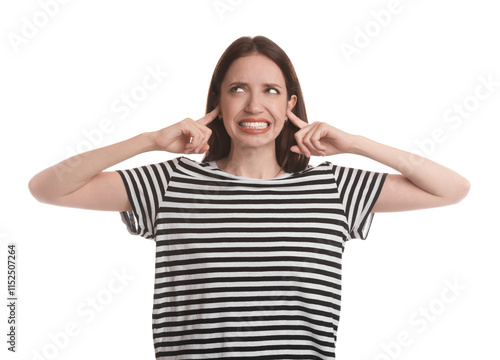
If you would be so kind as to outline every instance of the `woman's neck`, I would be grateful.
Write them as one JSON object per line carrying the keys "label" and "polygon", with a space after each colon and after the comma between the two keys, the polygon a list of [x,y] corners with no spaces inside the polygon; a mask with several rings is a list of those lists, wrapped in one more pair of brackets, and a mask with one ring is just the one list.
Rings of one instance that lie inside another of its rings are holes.
{"label": "woman's neck", "polygon": [[284,173],[277,162],[274,148],[270,150],[250,148],[236,150],[238,149],[231,148],[229,155],[225,158],[217,160],[217,166],[226,172],[233,175],[259,179],[265,179],[274,178]]}

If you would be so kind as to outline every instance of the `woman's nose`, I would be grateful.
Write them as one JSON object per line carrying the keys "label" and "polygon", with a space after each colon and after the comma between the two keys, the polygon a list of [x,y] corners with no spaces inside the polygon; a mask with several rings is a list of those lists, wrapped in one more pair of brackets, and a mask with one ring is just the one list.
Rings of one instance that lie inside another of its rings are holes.
{"label": "woman's nose", "polygon": [[258,95],[252,94],[249,97],[247,105],[245,110],[250,113],[254,113],[252,114],[258,113],[263,111],[263,107],[262,102]]}

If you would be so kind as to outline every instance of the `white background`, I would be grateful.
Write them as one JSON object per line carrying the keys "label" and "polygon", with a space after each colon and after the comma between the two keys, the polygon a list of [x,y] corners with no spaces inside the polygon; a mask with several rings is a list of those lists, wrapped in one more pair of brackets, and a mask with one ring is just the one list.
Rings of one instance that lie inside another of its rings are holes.
{"label": "white background", "polygon": [[[343,306],[337,345],[337,359],[381,360],[394,359],[498,359],[499,315],[498,209],[498,124],[500,111],[500,60],[498,11],[491,0],[295,1],[180,1],[76,1],[22,0],[0,4],[1,41],[0,46],[1,136],[0,239],[1,359],[38,359],[36,351],[46,359],[154,359],[151,325],[155,249],[152,241],[129,235],[117,214],[62,208],[41,204],[32,198],[26,185],[33,175],[87,146],[98,147],[124,140],[137,134],[159,129],[187,117],[203,117],[208,86],[215,66],[225,47],[242,35],[265,35],[282,47],[292,59],[302,85],[310,121],[325,121],[339,128],[408,151],[418,151],[466,176],[473,185],[468,197],[456,206],[395,214],[377,214],[368,239],[349,242],[344,255]],[[18,353],[7,352],[6,243],[18,243]],[[343,155],[326,159],[353,167],[393,172],[382,165],[360,157]],[[123,169],[166,160],[176,155],[156,152],[140,155],[112,168]],[[150,68],[168,73],[154,89],[142,93],[140,87]],[[123,95],[135,95],[137,107],[125,114],[112,107]],[[481,80],[495,83],[488,92],[483,86],[480,101],[475,95]],[[458,106],[466,109],[450,122],[444,119]],[[96,134],[103,119],[108,119],[109,132]],[[98,312],[87,303],[92,297],[101,299]],[[125,273],[129,280],[113,283],[116,273]],[[454,293],[448,289],[451,282],[459,285]],[[427,319],[421,315],[422,308],[430,309]],[[342,47],[357,50],[347,56]],[[92,145],[85,134],[94,134]]]}

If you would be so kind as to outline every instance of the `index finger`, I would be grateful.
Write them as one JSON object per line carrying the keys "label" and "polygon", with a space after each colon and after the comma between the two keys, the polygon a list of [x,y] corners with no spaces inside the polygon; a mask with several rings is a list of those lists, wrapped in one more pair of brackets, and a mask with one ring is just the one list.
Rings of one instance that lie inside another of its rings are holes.
{"label": "index finger", "polygon": [[287,110],[287,115],[290,121],[296,126],[300,129],[301,129],[309,125],[308,123],[302,120],[294,114],[291,110]]}
{"label": "index finger", "polygon": [[203,125],[207,125],[211,122],[217,117],[220,112],[219,105],[217,105],[217,107],[203,117],[196,121]]}

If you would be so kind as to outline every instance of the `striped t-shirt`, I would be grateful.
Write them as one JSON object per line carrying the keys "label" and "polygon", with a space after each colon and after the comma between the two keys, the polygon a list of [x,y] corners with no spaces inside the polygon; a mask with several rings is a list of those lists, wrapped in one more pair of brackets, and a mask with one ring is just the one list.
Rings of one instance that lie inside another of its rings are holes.
{"label": "striped t-shirt", "polygon": [[326,162],[297,173],[288,173],[272,179],[258,179],[236,176],[219,169],[215,162],[198,162],[182,156],[162,163],[117,171],[122,176],[133,211],[120,213],[130,232],[156,241],[156,263],[153,314],[153,333],[156,359],[334,359],[341,298],[341,260],[346,241],[353,238],[366,238],[373,216],[371,210],[377,199],[387,174],[342,167]]}

